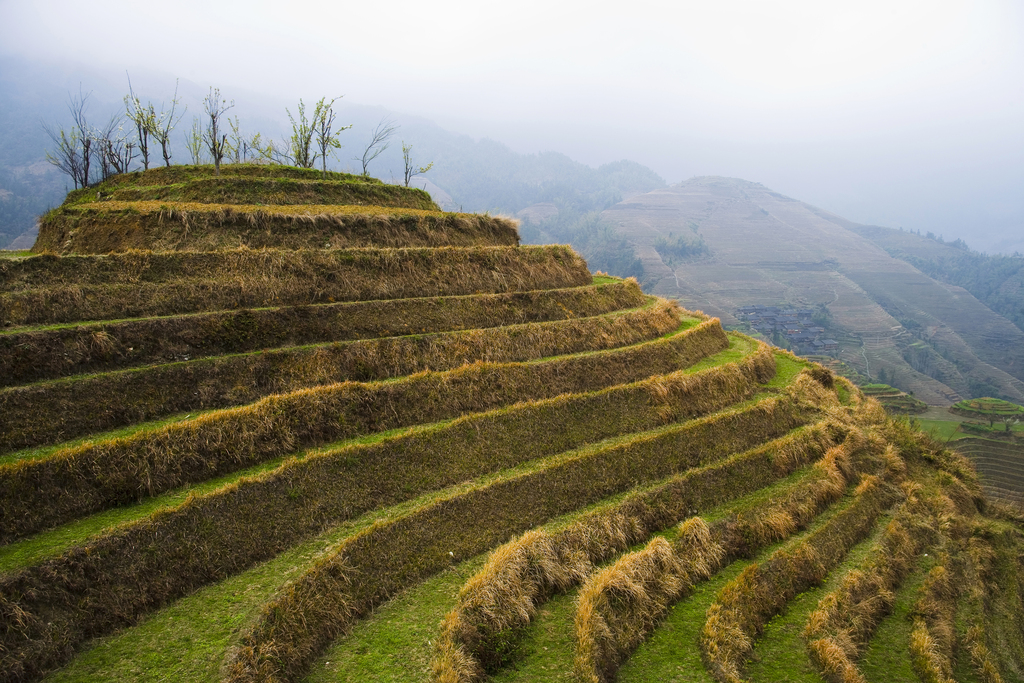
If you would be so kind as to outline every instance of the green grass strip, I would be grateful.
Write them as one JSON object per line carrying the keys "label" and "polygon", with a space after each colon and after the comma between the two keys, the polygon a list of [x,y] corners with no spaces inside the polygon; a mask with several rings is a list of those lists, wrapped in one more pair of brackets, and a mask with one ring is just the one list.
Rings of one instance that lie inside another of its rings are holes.
{"label": "green grass strip", "polygon": [[912,665],[910,650],[910,637],[913,626],[911,618],[922,585],[929,572],[936,564],[936,556],[930,553],[921,557],[915,568],[896,593],[892,613],[881,621],[865,651],[859,663],[859,669],[866,679],[872,683],[887,683],[891,681],[904,681],[911,682],[919,680]]}
{"label": "green grass strip", "polygon": [[41,256],[6,262],[0,273],[0,320],[13,325],[111,319],[266,306],[299,305],[322,302],[383,300],[561,288],[591,284],[591,277],[584,260],[566,246],[305,250],[240,249],[211,252],[133,252],[96,256]]}
{"label": "green grass strip", "polygon": [[[578,587],[566,593],[555,595],[540,608],[536,619],[526,628],[512,664],[493,673],[492,679],[498,681],[529,680],[567,680],[571,677],[575,642],[574,634],[575,603]],[[750,494],[724,502],[705,512],[700,505],[690,511],[706,518],[730,516],[757,506],[767,498],[780,498],[814,474],[810,467],[805,467]],[[678,528],[671,527],[651,535],[672,539],[676,537]],[[607,567],[625,553],[615,553],[598,567]],[[644,540],[623,552],[634,552],[644,547],[648,541]],[[725,492],[742,492],[725,486]],[[795,435],[805,428],[801,428],[790,433]],[[629,495],[643,496],[641,491]],[[722,463],[720,467],[728,467],[727,463]],[[325,659],[333,658],[325,655]]]}
{"label": "green grass strip", "polygon": [[823,583],[800,593],[786,606],[784,612],[771,619],[765,626],[746,668],[746,672],[751,680],[785,681],[795,683],[820,683],[821,678],[808,655],[803,634],[808,614],[815,609],[821,598],[838,587],[847,571],[856,567],[866,558],[881,535],[885,532],[886,515],[878,519],[874,533],[851,548],[844,560],[831,571]]}
{"label": "green grass strip", "polygon": [[850,507],[855,500],[848,495],[844,500],[831,506],[816,518],[805,531],[766,547],[752,560],[739,560],[732,563],[706,582],[698,584],[690,596],[672,606],[665,619],[654,632],[634,653],[618,671],[618,680],[624,683],[642,683],[662,681],[682,681],[686,683],[717,683],[705,668],[700,653],[699,641],[708,610],[716,601],[722,590],[752,566],[763,564],[777,552],[785,548],[802,542],[818,532],[836,516]]}
{"label": "green grass strip", "polygon": [[[304,575],[292,588],[264,610],[263,617],[250,633],[232,669],[232,680],[249,680],[245,672],[271,667],[288,679],[295,678],[338,633],[388,595],[437,572],[449,553],[459,560],[496,545],[501,539],[634,484],[715,460],[779,436],[799,423],[783,402],[768,399],[746,409],[735,409],[689,422],[677,430],[667,430],[662,438],[632,442],[621,454],[610,452],[595,453],[593,458],[567,460],[565,466],[546,468],[542,475],[511,478],[478,493],[401,520],[353,539]],[[349,583],[342,578],[360,570],[365,580]],[[316,613],[308,613],[301,605],[318,604]],[[476,520],[471,529],[464,527],[465,519]],[[373,566],[374,578],[367,575]]]}
{"label": "green grass strip", "polygon": [[587,317],[642,305],[645,299],[637,283],[621,281],[606,284],[528,292],[437,297],[249,309],[91,323],[77,325],[67,324],[41,329],[0,329],[0,382],[8,386],[64,376],[158,363],[186,356],[194,359],[216,355],[323,342],[378,338],[415,333],[431,333]]}
{"label": "green grass strip", "polygon": [[[3,579],[0,593],[16,602],[23,626],[6,635],[9,667],[52,666],[66,650],[61,646],[55,651],[50,648],[54,638],[61,643],[80,641],[83,635],[125,625],[169,599],[209,581],[239,571],[255,560],[283,549],[285,539],[272,536],[271,530],[299,532],[318,519],[321,506],[290,479],[271,482],[285,500],[273,506],[287,514],[296,504],[314,515],[311,520],[299,522],[268,516],[265,498],[254,487],[230,489],[217,500],[192,499],[170,518],[167,513],[154,516],[150,522],[111,536],[111,543],[95,543],[75,550],[57,560]],[[691,444],[682,433],[667,427],[619,445],[562,456],[568,460],[562,469],[557,456],[540,475],[515,477],[500,491],[507,491],[514,509],[523,502],[517,487],[532,486],[543,492],[544,486],[584,486],[580,495],[542,496],[545,502],[521,512],[529,517],[541,513],[561,499],[577,505],[588,496],[600,495],[650,475],[654,463],[668,458],[660,467],[672,466],[673,458],[712,457],[721,449],[735,447],[736,440],[764,439],[763,431],[793,426],[794,412],[773,399],[748,407],[742,405],[715,418],[686,423],[686,430],[696,431]],[[649,452],[667,438],[686,445],[678,450]],[[573,476],[576,458],[584,468],[597,468],[603,475]],[[639,453],[615,465],[620,447]],[[75,571],[55,585],[53,579],[65,565]],[[18,659],[18,652],[34,652],[32,660]],[[550,468],[563,473],[548,482]],[[347,499],[334,497],[330,502],[344,506]],[[46,613],[46,624],[31,615]],[[486,487],[473,495],[491,496]],[[246,493],[247,504],[241,505],[241,494]],[[474,504],[458,499],[457,506]],[[526,470],[543,465],[530,463]]]}

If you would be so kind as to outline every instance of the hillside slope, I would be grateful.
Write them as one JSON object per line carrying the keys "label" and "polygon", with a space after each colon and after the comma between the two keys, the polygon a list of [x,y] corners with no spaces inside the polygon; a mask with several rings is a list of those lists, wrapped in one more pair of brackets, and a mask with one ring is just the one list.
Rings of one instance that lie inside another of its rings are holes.
{"label": "hillside slope", "polygon": [[[912,429],[824,368],[722,328],[719,320],[643,293],[636,281],[591,275],[584,260],[565,246],[518,246],[515,226],[505,219],[407,208],[422,195],[334,178],[294,182],[295,169],[233,167],[220,178],[257,177],[258,183],[209,182],[209,169],[189,168],[124,177],[90,194],[74,194],[42,224],[39,255],[0,259],[0,584],[0,681],[359,681],[596,680],[685,674],[690,680],[853,680],[878,671],[872,647],[903,658],[903,664],[883,667],[884,680],[1022,680],[1024,671],[1024,519],[986,502],[970,464]],[[310,198],[333,193],[384,203],[310,205]],[[192,206],[148,211],[148,201],[180,202],[184,193]],[[886,615],[892,606],[910,603],[914,620]],[[272,218],[249,219],[272,196]]]}
{"label": "hillside slope", "polygon": [[[932,405],[948,405],[962,397],[995,394],[1017,401],[1024,396],[1024,332],[961,289],[940,284],[856,232],[859,226],[753,183],[729,178],[705,177],[635,196],[604,211],[603,217],[634,244],[643,262],[645,286],[656,294],[679,299],[685,306],[709,311],[731,325],[737,324],[736,312],[741,306],[757,304],[826,307],[842,343],[840,357],[866,375],[880,377]],[[674,260],[659,253],[658,246],[681,238],[703,240],[709,255]]]}

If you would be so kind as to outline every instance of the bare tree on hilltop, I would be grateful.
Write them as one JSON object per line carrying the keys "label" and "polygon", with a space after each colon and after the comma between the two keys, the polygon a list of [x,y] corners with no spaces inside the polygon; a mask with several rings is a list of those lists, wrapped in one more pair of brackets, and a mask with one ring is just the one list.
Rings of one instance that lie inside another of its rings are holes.
{"label": "bare tree on hilltop", "polygon": [[356,161],[360,161],[362,165],[362,176],[368,176],[368,165],[389,147],[389,140],[395,133],[399,127],[394,121],[387,117],[383,117],[373,132],[371,140],[365,149],[361,158],[355,158]]}
{"label": "bare tree on hilltop", "polygon": [[332,149],[340,149],[339,134],[344,131],[350,129],[353,125],[342,126],[332,133],[332,129],[336,116],[332,106],[340,96],[327,102],[323,97],[317,104],[313,116],[313,132],[317,148],[318,148],[321,161],[323,178],[327,177],[327,159]]}
{"label": "bare tree on hilltop", "polygon": [[156,127],[156,117],[154,109],[151,103],[147,106],[142,104],[138,96],[134,92],[128,75],[129,94],[124,97],[126,117],[134,124],[137,136],[139,153],[141,154],[144,171],[149,169],[149,137]]}
{"label": "bare tree on hilltop", "polygon": [[178,81],[176,81],[174,96],[171,102],[169,111],[164,111],[162,104],[160,114],[153,114],[152,104],[150,107],[152,128],[151,133],[156,141],[160,143],[163,158],[167,167],[171,166],[171,154],[169,149],[170,137],[171,132],[187,112],[187,106],[175,119],[176,108],[180,101],[178,97]]}
{"label": "bare tree on hilltop", "polygon": [[426,166],[416,167],[412,160],[411,155],[412,145],[406,145],[403,140],[402,145],[404,164],[404,186],[409,187],[411,179],[415,176],[428,172],[433,166],[435,162],[429,162]]}
{"label": "bare tree on hilltop", "polygon": [[91,93],[82,94],[81,88],[77,97],[70,94],[67,105],[73,122],[69,131],[43,122],[44,131],[54,145],[54,149],[46,152],[46,160],[64,173],[70,176],[76,189],[87,186],[89,182],[90,161],[92,153],[93,134],[86,120],[85,111],[88,99]]}
{"label": "bare tree on hilltop", "polygon": [[135,143],[130,140],[123,130],[124,113],[114,113],[103,128],[94,131],[95,142],[93,146],[93,150],[100,164],[102,180],[106,180],[112,175],[128,172],[132,162],[137,156]]}
{"label": "bare tree on hilltop", "polygon": [[208,95],[204,100],[204,109],[209,117],[209,121],[203,135],[203,141],[213,160],[215,167],[215,175],[220,175],[220,165],[227,151],[227,134],[221,132],[222,117],[229,110],[234,107],[234,100],[229,103],[222,101],[219,88],[211,88]]}

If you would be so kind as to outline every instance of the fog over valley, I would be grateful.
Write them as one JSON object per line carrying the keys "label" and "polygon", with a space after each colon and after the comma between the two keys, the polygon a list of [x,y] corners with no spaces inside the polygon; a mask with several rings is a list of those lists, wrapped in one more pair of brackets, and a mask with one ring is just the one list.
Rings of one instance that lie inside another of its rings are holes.
{"label": "fog over valley", "polygon": [[[0,112],[8,135],[19,135],[0,157],[2,168],[23,167],[43,158],[46,143],[39,122],[67,124],[62,106],[70,91],[93,92],[92,113],[97,122],[118,107],[127,89],[126,70],[142,100],[170,101],[178,78],[189,107],[179,138],[210,86],[219,87],[245,125],[281,139],[288,127],[284,107],[338,95],[344,123],[355,123],[333,165],[344,170],[379,117],[389,114],[402,126],[398,136],[438,162],[433,181],[459,202],[458,188],[442,186],[446,136],[428,129],[494,141],[521,155],[554,151],[593,168],[624,158],[645,165],[671,185],[695,176],[723,176],[752,181],[855,222],[930,232],[990,253],[1024,251],[1024,48],[1024,10],[1013,2],[870,2],[842,8],[811,3],[688,3],[640,2],[625,12],[608,12],[589,4],[524,2],[493,8],[447,3],[392,2],[386,12],[368,4],[177,2],[174,11],[107,0],[85,6],[54,0],[20,4],[6,0],[0,4]],[[393,162],[370,169],[375,176],[401,175]],[[482,208],[515,212],[524,207],[497,203]]]}

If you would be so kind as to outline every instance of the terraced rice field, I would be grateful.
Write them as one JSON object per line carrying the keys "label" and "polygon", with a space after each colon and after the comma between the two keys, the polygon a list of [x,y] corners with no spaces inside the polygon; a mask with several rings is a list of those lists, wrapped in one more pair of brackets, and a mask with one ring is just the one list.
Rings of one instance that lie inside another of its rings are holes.
{"label": "terraced rice field", "polygon": [[[823,368],[721,328],[718,320],[643,294],[635,281],[592,276],[582,259],[565,247],[521,247],[504,218],[444,215],[403,190],[338,177],[321,184],[297,168],[227,167],[221,180],[198,168],[160,169],[70,197],[39,238],[50,252],[0,262],[0,681],[180,681],[765,680],[1024,680],[1022,520],[986,506],[973,470]],[[356,241],[315,248],[298,226],[313,198],[370,198],[380,204],[331,204],[315,215],[346,218]],[[150,201],[201,201],[187,215],[208,217],[194,224]],[[250,218],[256,203],[273,204],[255,246]],[[178,234],[179,250],[153,232],[162,219]],[[376,244],[373,227],[406,226]]]}

